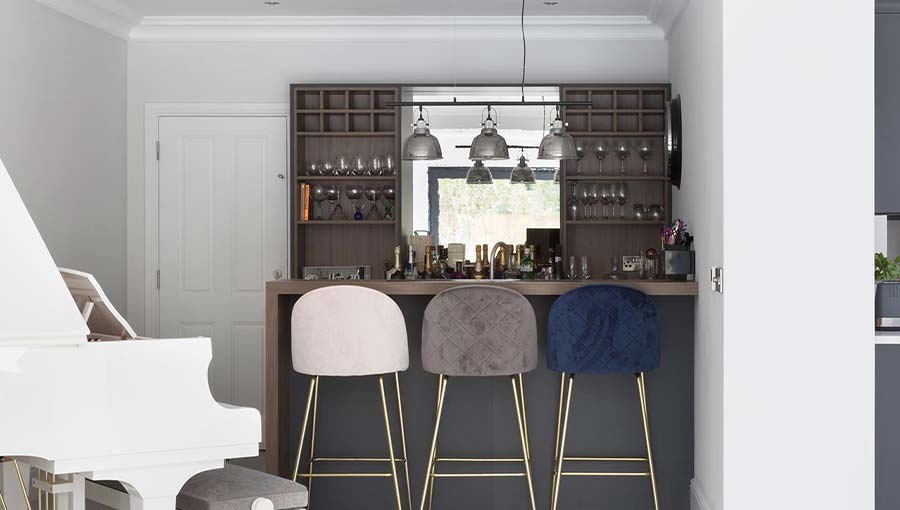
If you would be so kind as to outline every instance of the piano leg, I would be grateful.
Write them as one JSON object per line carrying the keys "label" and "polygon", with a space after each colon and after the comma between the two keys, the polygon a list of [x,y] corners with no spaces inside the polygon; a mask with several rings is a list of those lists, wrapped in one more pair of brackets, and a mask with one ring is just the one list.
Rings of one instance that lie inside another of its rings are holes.
{"label": "piano leg", "polygon": [[138,504],[131,510],[175,510],[176,497],[187,480],[196,474],[205,471],[224,467],[224,460],[209,460],[177,464],[127,469],[118,469],[108,472],[94,472],[93,480],[118,480],[124,485],[129,494],[135,496]]}

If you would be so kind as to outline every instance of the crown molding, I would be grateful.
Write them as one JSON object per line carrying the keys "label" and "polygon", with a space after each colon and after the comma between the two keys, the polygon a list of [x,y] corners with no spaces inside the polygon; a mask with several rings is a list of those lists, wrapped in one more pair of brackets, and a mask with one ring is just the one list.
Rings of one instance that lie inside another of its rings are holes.
{"label": "crown molding", "polygon": [[900,14],[900,0],[875,0],[875,14]]}
{"label": "crown molding", "polygon": [[654,0],[652,4],[647,18],[662,29],[666,35],[670,34],[673,27],[680,17],[684,9],[687,4],[688,0]]}
{"label": "crown molding", "polygon": [[[347,41],[362,42],[377,41],[484,40],[517,40],[521,38],[519,16],[476,16],[462,17],[434,16],[193,16],[147,16],[130,31],[130,40],[137,42],[322,42]],[[526,35],[531,40],[596,40],[600,39],[623,40],[665,40],[666,32],[645,16],[542,16],[525,18]]]}
{"label": "crown molding", "polygon": [[131,31],[142,18],[139,14],[114,0],[34,0],[39,3],[84,23],[122,39],[127,40]]}

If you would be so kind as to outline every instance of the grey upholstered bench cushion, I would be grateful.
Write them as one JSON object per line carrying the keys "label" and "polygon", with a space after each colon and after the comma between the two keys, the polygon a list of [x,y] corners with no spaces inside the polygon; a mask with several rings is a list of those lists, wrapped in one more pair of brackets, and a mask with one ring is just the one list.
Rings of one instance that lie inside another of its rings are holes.
{"label": "grey upholstered bench cushion", "polygon": [[177,497],[176,505],[178,510],[250,510],[252,502],[258,498],[267,498],[273,502],[275,510],[282,510],[303,508],[307,506],[307,489],[301,484],[266,473],[228,464],[224,468],[208,471],[195,475],[186,483]]}

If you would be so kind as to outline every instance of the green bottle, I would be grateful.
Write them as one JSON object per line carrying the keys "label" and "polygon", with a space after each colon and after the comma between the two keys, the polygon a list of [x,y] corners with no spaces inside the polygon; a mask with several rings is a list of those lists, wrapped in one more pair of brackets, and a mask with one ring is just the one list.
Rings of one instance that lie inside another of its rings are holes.
{"label": "green bottle", "polygon": [[535,263],[531,255],[531,251],[527,246],[524,250],[524,254],[519,271],[520,271],[521,279],[525,279],[532,280],[535,278]]}

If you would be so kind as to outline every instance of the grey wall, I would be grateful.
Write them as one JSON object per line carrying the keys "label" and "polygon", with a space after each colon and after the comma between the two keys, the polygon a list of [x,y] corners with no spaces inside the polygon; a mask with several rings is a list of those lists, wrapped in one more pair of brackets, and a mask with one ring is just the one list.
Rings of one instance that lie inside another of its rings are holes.
{"label": "grey wall", "polygon": [[900,14],[878,13],[875,18],[875,202],[876,213],[900,213]]}
{"label": "grey wall", "polygon": [[32,0],[1,0],[0,6],[0,155],[57,264],[94,273],[112,301],[124,311],[125,289],[125,81],[127,45],[124,41],[50,9]]}
{"label": "grey wall", "polygon": [[[648,402],[661,508],[669,510],[689,509],[689,487],[693,472],[693,311],[694,298],[657,297],[663,333],[661,367],[647,374]],[[509,378],[450,378],[438,449],[439,457],[509,457],[521,454]],[[584,375],[575,378],[566,456],[644,455],[643,436],[636,385],[632,375]],[[377,384],[374,377],[321,378],[316,456],[386,456],[387,449]],[[403,310],[409,335],[410,367],[401,377],[413,499],[412,508],[418,509],[434,421],[437,376],[423,371],[421,364],[421,323],[428,296],[394,297]],[[526,405],[533,460],[536,503],[539,509],[549,509],[551,472],[559,392],[560,375],[547,369],[544,357],[546,322],[554,297],[530,297],[538,322],[540,358],[537,369],[525,375]],[[529,508],[524,479],[443,479],[436,480],[434,509],[508,510]],[[568,510],[652,508],[648,478],[568,478],[562,482],[559,506]],[[334,510],[357,509],[361,500],[374,510],[391,510],[395,504],[389,479],[316,479],[313,484],[312,506]],[[291,430],[299,431],[310,378],[294,373],[290,383]],[[520,465],[467,465],[468,471],[515,471]],[[361,470],[358,465],[316,466],[319,472]],[[291,459],[296,453],[297,435],[290,439]],[[580,470],[602,470],[599,464],[588,464]],[[441,472],[453,472],[453,466],[440,465]],[[385,466],[377,465],[369,468],[383,471]],[[569,463],[564,469],[577,470]]]}
{"label": "grey wall", "polygon": [[875,439],[876,443],[875,456],[875,510],[892,510],[900,507],[900,485],[896,484],[900,476],[900,394],[897,390],[900,386],[900,353],[900,345],[877,345],[875,363]]}

